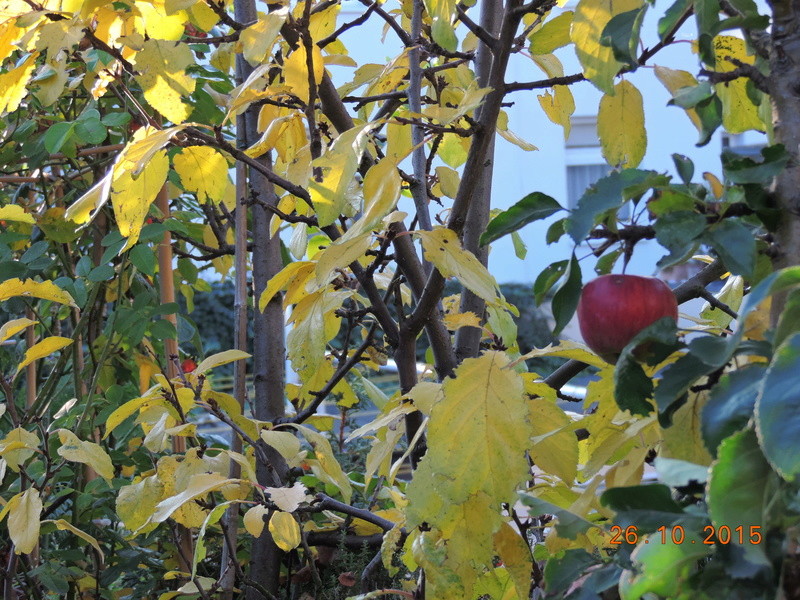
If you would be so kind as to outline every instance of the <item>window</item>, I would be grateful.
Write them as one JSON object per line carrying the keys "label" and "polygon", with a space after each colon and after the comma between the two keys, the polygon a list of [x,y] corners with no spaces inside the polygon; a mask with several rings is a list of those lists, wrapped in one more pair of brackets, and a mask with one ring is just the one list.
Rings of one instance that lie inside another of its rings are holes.
{"label": "window", "polygon": [[[596,129],[596,117],[572,117],[570,134],[566,142],[567,208],[575,208],[588,187],[603,177],[610,173],[611,169],[603,159]],[[618,213],[620,219],[627,219],[630,215],[630,206],[626,205]]]}
{"label": "window", "polygon": [[756,159],[757,161],[764,160],[760,150],[765,147],[764,136],[754,132],[748,132],[741,134],[732,134],[724,133],[722,137],[722,146],[723,150],[735,153],[740,156]]}

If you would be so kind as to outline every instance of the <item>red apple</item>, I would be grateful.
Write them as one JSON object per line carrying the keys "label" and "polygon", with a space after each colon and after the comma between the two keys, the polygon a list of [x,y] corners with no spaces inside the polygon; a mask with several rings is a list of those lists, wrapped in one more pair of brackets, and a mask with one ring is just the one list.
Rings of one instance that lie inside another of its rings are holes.
{"label": "red apple", "polygon": [[192,358],[187,358],[182,361],[181,366],[183,372],[188,373],[193,372],[197,368],[197,364]]}
{"label": "red apple", "polygon": [[624,348],[636,334],[662,317],[671,317],[677,321],[678,312],[676,299],[670,288],[662,281],[656,278],[627,275],[610,274],[602,276],[587,283],[583,288],[577,311],[581,333],[586,344],[597,354],[608,362],[614,364]]}

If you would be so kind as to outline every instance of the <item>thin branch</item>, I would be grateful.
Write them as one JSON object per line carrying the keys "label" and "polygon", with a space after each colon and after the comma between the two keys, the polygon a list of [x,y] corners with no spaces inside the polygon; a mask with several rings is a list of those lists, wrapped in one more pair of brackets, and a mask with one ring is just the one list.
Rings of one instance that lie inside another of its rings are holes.
{"label": "thin branch", "polygon": [[728,61],[736,65],[735,69],[725,72],[711,71],[704,69],[700,70],[699,75],[707,78],[709,82],[713,84],[730,82],[740,78],[747,78],[751,80],[757,89],[767,94],[771,93],[770,92],[769,80],[758,68],[751,64],[744,63],[731,57],[725,57]]}
{"label": "thin branch", "polygon": [[341,26],[329,36],[321,40],[316,44],[321,48],[323,48],[329,44],[337,40],[341,34],[349,30],[362,24],[367,21],[372,13],[378,8],[378,3],[374,4],[371,4],[363,14],[357,18]]}
{"label": "thin branch", "polygon": [[458,19],[481,41],[494,52],[497,50],[499,40],[493,36],[481,26],[476,23],[469,17],[462,4],[458,3],[456,7],[458,14]]}
{"label": "thin branch", "polygon": [[407,47],[411,47],[414,43],[411,37],[402,28],[393,17],[386,12],[377,2],[370,2],[370,0],[359,0],[360,3],[366,7],[375,6],[374,12],[383,19],[395,32],[402,42]]}

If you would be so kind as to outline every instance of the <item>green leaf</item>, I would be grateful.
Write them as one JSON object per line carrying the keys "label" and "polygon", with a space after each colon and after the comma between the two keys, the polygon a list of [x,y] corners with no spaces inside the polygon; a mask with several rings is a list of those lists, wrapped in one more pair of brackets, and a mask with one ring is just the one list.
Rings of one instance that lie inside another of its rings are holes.
{"label": "green leaf", "polygon": [[719,97],[715,95],[705,101],[697,104],[694,109],[700,121],[701,127],[700,137],[695,146],[701,147],[707,144],[711,139],[714,133],[722,124],[722,114],[723,106]]}
{"label": "green leaf", "polygon": [[[770,565],[765,553],[765,543],[755,544],[750,541],[751,528],[756,527],[763,537],[772,496],[776,492],[773,471],[761,451],[755,432],[748,429],[734,434],[723,441],[719,448],[718,457],[711,467],[706,496],[709,515],[717,533],[723,525],[731,530],[730,542],[743,548],[746,560],[764,566]],[[741,528],[741,540],[736,528]]]}
{"label": "green leaf", "polygon": [[702,60],[710,66],[715,66],[715,53],[712,41],[716,33],[716,27],[719,20],[719,16],[720,8],[718,0],[695,0],[694,5],[694,10],[697,24],[699,53]]}
{"label": "green leaf", "polygon": [[680,211],[669,212],[659,217],[654,226],[657,241],[671,253],[659,261],[659,266],[664,267],[676,262],[695,246],[695,240],[706,230],[707,222],[705,216],[695,212],[679,210]]}
{"label": "green leaf", "polygon": [[79,140],[84,144],[98,144],[103,142],[107,135],[107,131],[98,118],[87,118],[85,119],[79,119],[75,124],[75,133]]}
{"label": "green leaf", "polygon": [[782,144],[778,144],[760,149],[763,160],[759,162],[747,157],[743,157],[730,152],[724,152],[722,156],[723,170],[726,179],[735,184],[744,184],[751,183],[764,185],[770,183],[774,177],[784,169],[789,160],[789,155]]}
{"label": "green leaf", "polygon": [[673,161],[680,177],[685,184],[690,184],[695,170],[694,162],[688,157],[677,153],[673,153],[672,156]]}
{"label": "green leaf", "polygon": [[490,221],[480,239],[480,245],[484,246],[532,222],[546,218],[563,209],[559,203],[551,197],[540,192],[534,192],[527,195],[507,210],[502,212]]}
{"label": "green leaf", "polygon": [[604,275],[610,273],[619,257],[623,254],[621,249],[617,249],[603,255],[597,262],[594,269],[597,275]]}
{"label": "green leaf", "polygon": [[594,224],[597,216],[611,209],[618,209],[624,202],[641,195],[650,188],[664,186],[669,183],[669,177],[654,171],[634,169],[625,169],[621,171],[615,171],[599,180],[585,192],[569,219],[567,231],[576,243],[580,243],[587,236]]}
{"label": "green leaf", "polygon": [[664,16],[658,21],[658,30],[659,38],[662,42],[675,28],[675,27],[682,17],[692,8],[693,0],[677,0],[664,12]]}
{"label": "green leaf", "polygon": [[568,323],[574,314],[578,304],[581,292],[582,278],[580,265],[574,253],[564,276],[563,281],[554,294],[552,304],[552,310],[555,321],[555,325],[553,333],[556,336]]}
{"label": "green leaf", "polygon": [[743,224],[739,220],[725,219],[709,229],[703,238],[718,254],[727,268],[734,274],[741,275],[746,278],[751,275],[755,266],[755,260],[756,242],[753,233]]}
{"label": "green leaf", "polygon": [[110,265],[105,264],[97,267],[91,270],[87,277],[88,280],[92,282],[100,282],[107,281],[113,278],[115,274],[114,268]]}
{"label": "green leaf", "polygon": [[559,536],[569,539],[575,539],[579,534],[584,533],[591,528],[596,526],[585,519],[563,508],[545,500],[536,497],[526,492],[519,493],[521,503],[530,508],[529,515],[536,516],[546,514],[554,515],[559,522],[556,526],[556,530]]}
{"label": "green leaf", "polygon": [[542,270],[535,280],[533,288],[536,305],[540,305],[551,288],[563,275],[566,271],[571,261],[563,260],[552,263]]}
{"label": "green leaf", "polygon": [[125,125],[131,121],[131,115],[126,112],[115,112],[113,113],[109,113],[103,116],[101,120],[102,124],[108,127],[117,127]]}
{"label": "green leaf", "polygon": [[660,484],[643,485],[612,488],[605,491],[600,498],[600,503],[611,508],[616,513],[613,523],[624,529],[629,526],[635,526],[640,534],[654,532],[660,527],[671,525],[685,516],[681,507],[672,499],[670,487]]}
{"label": "green leaf", "polygon": [[714,370],[714,367],[709,366],[691,353],[683,356],[664,370],[655,392],[654,397],[663,425],[668,424],[674,411],[681,405],[690,386],[698,379]]}
{"label": "green leaf", "polygon": [[764,377],[762,390],[757,399],[755,409],[755,418],[756,428],[761,446],[768,460],[785,479],[792,481],[800,472],[800,446],[789,442],[800,437],[800,388],[797,384],[797,374],[800,369],[800,334],[795,334],[784,343],[776,352]]}
{"label": "green leaf", "polygon": [[703,81],[697,85],[684,87],[676,92],[668,104],[678,106],[684,109],[694,108],[698,105],[711,99],[714,95],[714,90],[709,82]]}
{"label": "green leaf", "polygon": [[581,576],[585,572],[587,568],[595,564],[595,559],[583,549],[569,549],[561,556],[555,556],[547,561],[544,570],[544,578],[546,585],[549,594],[557,594],[570,588]]}
{"label": "green leaf", "polygon": [[540,55],[551,54],[557,49],[570,44],[570,28],[572,23],[574,11],[565,11],[547,22],[538,30],[533,33],[529,36],[531,54]]}
{"label": "green leaf", "polygon": [[640,31],[644,16],[649,5],[645,4],[640,8],[628,11],[614,16],[606,25],[601,35],[601,44],[612,48],[615,59],[623,64],[634,66],[638,64],[637,54]]}
{"label": "green leaf", "polygon": [[527,255],[527,247],[518,232],[512,232],[511,237],[515,253],[515,256],[521,260],[525,259]]}
{"label": "green leaf", "polygon": [[[766,365],[754,363],[726,374],[714,385],[702,410],[701,429],[706,446],[712,455],[716,454],[717,448],[723,439],[747,426],[754,413],[758,395],[762,388]],[[750,344],[744,343],[743,348]],[[766,346],[766,342],[759,343]]]}
{"label": "green leaf", "polygon": [[56,123],[49,127],[44,137],[44,145],[48,152],[52,154],[60,152],[64,149],[64,154],[70,156],[74,156],[75,150],[75,144],[71,140],[75,130],[74,123],[63,123]]}

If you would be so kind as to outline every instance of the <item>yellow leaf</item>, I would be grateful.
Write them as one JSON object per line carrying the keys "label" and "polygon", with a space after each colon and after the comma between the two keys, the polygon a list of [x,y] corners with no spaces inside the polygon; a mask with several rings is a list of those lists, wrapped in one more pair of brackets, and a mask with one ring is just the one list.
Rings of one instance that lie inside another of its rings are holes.
{"label": "yellow leaf", "polygon": [[59,336],[52,336],[42,340],[27,350],[22,361],[18,365],[16,375],[26,366],[34,361],[45,357],[71,344],[73,339]]}
{"label": "yellow leaf", "polygon": [[544,55],[535,55],[532,57],[534,62],[549,78],[560,77],[564,76],[564,70],[561,62],[554,54],[548,54]]}
{"label": "yellow leaf", "polygon": [[[758,108],[750,98],[747,89],[748,78],[741,77],[729,82],[715,84],[715,89],[722,103],[722,120],[724,128],[731,133],[740,133],[753,129],[763,131],[765,126],[758,113]],[[714,49],[716,61],[715,70],[719,72],[727,72],[735,70],[739,67],[729,59],[750,65],[754,65],[754,56],[748,55],[745,40],[734,36],[721,35],[714,38]]]}
{"label": "yellow leaf", "polygon": [[10,538],[14,545],[15,554],[30,554],[39,542],[40,520],[43,505],[38,491],[34,488],[29,488],[10,499],[8,503],[8,527]]}
{"label": "yellow leaf", "polygon": [[288,16],[288,8],[283,7],[275,11],[264,14],[259,14],[259,20],[242,31],[239,38],[242,45],[242,52],[245,58],[251,65],[255,66],[264,62],[270,52],[279,31]]}
{"label": "yellow leaf", "polygon": [[455,198],[460,184],[460,177],[457,171],[445,166],[438,166],[435,171],[442,191],[447,197]]}
{"label": "yellow leaf", "polygon": [[717,177],[713,174],[709,172],[704,172],[703,177],[708,183],[715,198],[716,199],[721,199],[724,192],[724,186]]}
{"label": "yellow leaf", "polygon": [[546,115],[551,122],[562,126],[565,140],[569,137],[571,126],[571,116],[575,110],[575,105],[573,96],[569,87],[557,85],[553,87],[553,94],[551,95],[549,91],[542,95],[537,96],[540,104]]}
{"label": "yellow leaf", "polygon": [[420,231],[414,233],[421,239],[426,258],[439,270],[444,277],[456,277],[465,287],[490,304],[497,302],[499,289],[494,278],[480,262],[475,255],[463,249],[459,240],[454,231],[446,228],[438,227],[431,231]]}
{"label": "yellow leaf", "polygon": [[0,442],[0,454],[6,462],[8,466],[15,472],[19,472],[19,467],[32,456],[33,456],[39,444],[39,438],[35,433],[29,432],[22,428],[16,428],[8,433],[4,439]]}
{"label": "yellow leaf", "polygon": [[229,484],[242,482],[242,480],[226,478],[217,473],[200,473],[195,475],[190,479],[189,484],[185,490],[174,496],[169,497],[163,500],[157,505],[152,517],[152,521],[157,522],[163,522],[168,518],[178,509],[198,497],[204,496],[224,486]]}
{"label": "yellow leaf", "polygon": [[169,160],[164,149],[155,153],[139,175],[135,179],[131,173],[126,171],[121,173],[114,181],[112,185],[111,198],[120,233],[128,239],[123,251],[133,246],[137,242],[150,207],[166,180],[169,169]]}
{"label": "yellow leaf", "polygon": [[289,513],[283,512],[274,512],[269,521],[269,530],[276,545],[287,553],[301,544],[301,532],[298,524],[294,517]]}
{"label": "yellow leaf", "polygon": [[30,224],[35,224],[35,221],[32,215],[26,212],[22,206],[15,204],[10,204],[0,208],[0,220],[19,222]]}
{"label": "yellow leaf", "polygon": [[530,575],[532,566],[530,549],[527,543],[514,528],[507,523],[503,523],[501,527],[494,535],[494,542],[499,557],[509,574],[516,588],[517,593],[516,597],[521,599],[530,597],[531,579]]}
{"label": "yellow leaf", "polygon": [[614,94],[613,81],[618,72],[623,65],[614,58],[612,47],[602,45],[601,40],[604,29],[610,20],[615,16],[638,8],[643,4],[641,0],[580,0],[575,11],[570,35],[580,62],[583,67],[585,76],[599,89],[608,94]]}
{"label": "yellow leaf", "polygon": [[536,466],[546,472],[557,476],[568,485],[572,485],[577,473],[577,467],[579,456],[578,441],[573,430],[570,426],[572,422],[568,415],[554,402],[543,398],[536,398],[529,401],[531,429],[532,437],[536,440],[530,450],[531,456]]}
{"label": "yellow leaf", "polygon": [[66,429],[59,429],[58,434],[62,445],[57,450],[58,454],[69,461],[83,463],[89,466],[102,477],[110,481],[114,476],[114,468],[111,460],[109,456],[102,447],[95,443],[81,440],[72,432]]}
{"label": "yellow leaf", "polygon": [[65,220],[69,221],[73,221],[77,224],[83,224],[90,220],[97,212],[108,200],[111,187],[113,171],[110,171],[99,180],[77,200],[68,207],[64,215]]}
{"label": "yellow leaf", "polygon": [[531,54],[551,54],[554,50],[570,44],[570,30],[574,14],[573,10],[564,12],[547,22],[538,30],[533,33],[529,36]]}
{"label": "yellow leaf", "polygon": [[647,140],[644,124],[644,113],[642,96],[638,89],[626,80],[614,86],[614,95],[605,94],[600,102],[597,125],[603,156],[610,165],[631,168],[638,166],[645,154]]}
{"label": "yellow leaf", "polygon": [[393,209],[400,195],[402,181],[395,160],[388,158],[383,158],[372,166],[365,175],[362,189],[364,197],[364,213],[365,228],[372,228]]}
{"label": "yellow leaf", "polygon": [[269,510],[268,508],[262,505],[255,505],[248,510],[244,515],[243,522],[246,531],[256,538],[260,536],[264,530],[265,524],[264,517],[268,514]]}
{"label": "yellow leaf", "polygon": [[[105,434],[103,439],[107,438],[117,427],[129,417],[138,411],[144,405],[155,400],[159,397],[146,392],[142,397],[136,398],[124,403],[112,412],[105,421]],[[151,388],[151,392],[160,390],[160,385],[155,388]]]}
{"label": "yellow leaf", "polygon": [[165,117],[176,124],[186,121],[192,108],[181,99],[189,95],[195,90],[195,81],[186,71],[187,67],[196,63],[194,57],[187,44],[151,39],[145,42],[143,49],[136,56],[136,66],[139,73],[136,77],[149,104]]}
{"label": "yellow leaf", "polygon": [[[674,97],[681,88],[688,87],[693,87],[697,85],[697,81],[691,73],[683,70],[676,70],[661,66],[656,65],[654,69],[657,78],[671,94]],[[687,115],[698,131],[702,132],[703,128],[701,121],[695,109],[691,108],[686,110]]]}
{"label": "yellow leaf", "polygon": [[345,503],[349,503],[352,496],[352,487],[349,479],[334,456],[332,448],[329,441],[321,434],[309,428],[294,424],[290,425],[298,430],[312,447],[321,470],[317,476],[331,483],[339,489],[344,499]]}
{"label": "yellow leaf", "polygon": [[[337,269],[344,268],[362,257],[371,244],[371,233],[368,231],[358,235],[345,235],[340,238],[316,255],[317,262],[316,271],[316,280],[319,285],[325,285],[338,275]],[[353,230],[359,229],[356,223]]]}
{"label": "yellow leaf", "polygon": [[659,452],[660,456],[681,460],[705,466],[710,465],[712,461],[712,457],[709,453],[704,442],[701,427],[702,411],[708,399],[708,391],[697,393],[691,393],[685,403],[672,415],[672,426],[662,429],[663,445]]}
{"label": "yellow leaf", "polygon": [[295,435],[287,431],[269,430],[266,429],[261,431],[260,436],[263,441],[280,453],[290,467],[298,467],[308,452],[301,450],[301,442]]}
{"label": "yellow leaf", "polygon": [[187,20],[187,15],[182,9],[170,14],[165,10],[164,2],[158,2],[136,1],[134,4],[138,10],[144,23],[144,31],[148,37],[158,40],[162,40],[175,41],[180,39],[184,32],[184,24]]}
{"label": "yellow leaf", "polygon": [[[126,528],[133,532],[137,531],[145,525],[155,510],[158,503],[163,499],[164,487],[157,475],[153,475],[136,482],[122,487],[117,495],[116,504],[116,511]],[[154,523],[151,528],[155,527]]]}
{"label": "yellow leaf", "polygon": [[28,327],[37,323],[37,321],[25,318],[20,318],[9,321],[0,328],[0,343],[1,343]]}
{"label": "yellow leaf", "polygon": [[0,114],[6,114],[15,111],[20,105],[27,92],[29,81],[37,63],[35,63],[38,53],[34,53],[29,55],[25,61],[17,67],[3,74],[0,74]]}
{"label": "yellow leaf", "polygon": [[0,283],[0,301],[4,301],[16,296],[32,297],[68,305],[77,308],[77,306],[69,293],[62,290],[51,281],[38,282],[31,279],[21,280],[17,278],[13,278]]}
{"label": "yellow leaf", "polygon": [[300,271],[305,269],[310,270],[310,274],[313,274],[316,263],[305,261],[297,261],[287,265],[273,277],[269,281],[266,288],[259,299],[258,309],[264,311],[266,307],[279,291],[284,290],[291,281],[296,281]]}
{"label": "yellow leaf", "polygon": [[188,191],[197,193],[198,201],[203,202],[210,200],[217,202],[221,201],[228,186],[228,164],[225,158],[213,148],[205,146],[191,146],[183,149],[174,157],[173,162],[176,171],[181,178],[184,188]]}
{"label": "yellow leaf", "polygon": [[287,336],[287,349],[294,370],[303,377],[307,377],[316,372],[325,357],[325,350],[328,341],[335,337],[339,330],[342,321],[335,314],[345,300],[353,295],[353,290],[332,291],[328,288],[324,288],[302,298],[294,308],[289,322],[295,324]]}
{"label": "yellow leaf", "polygon": [[54,523],[58,529],[62,531],[69,531],[79,537],[93,546],[98,553],[102,563],[104,560],[104,554],[99,544],[95,538],[76,527],[64,519],[59,519],[55,520],[47,520],[42,523]]}
{"label": "yellow leaf", "polygon": [[[731,308],[734,312],[738,311],[741,305],[743,297],[744,282],[742,276],[730,276],[721,290],[715,296],[719,301]],[[712,322],[717,326],[721,328],[725,328],[729,326],[733,318],[725,312],[717,308],[712,308],[710,303],[706,302],[701,309],[700,314],[702,318]]]}
{"label": "yellow leaf", "polygon": [[135,132],[133,139],[122,151],[114,169],[114,179],[118,178],[123,172],[129,172],[134,178],[138,177],[145,167],[149,165],[159,150],[168,144],[172,137],[187,127],[187,125],[179,125],[160,130],[149,126],[141,128]]}
{"label": "yellow leaf", "polygon": [[[284,77],[286,85],[291,89],[293,93],[305,103],[309,102],[309,76],[307,66],[307,55],[305,46],[301,43],[293,53],[286,58],[284,65]],[[318,85],[322,80],[324,72],[324,62],[321,51],[316,44],[312,44],[313,81]]]}
{"label": "yellow leaf", "polygon": [[218,353],[217,353],[206,358],[199,364],[193,373],[198,376],[203,374],[213,368],[239,360],[242,360],[250,357],[251,355],[240,350],[232,349]]}
{"label": "yellow leaf", "polygon": [[475,313],[471,312],[465,313],[449,313],[443,316],[443,321],[448,330],[454,331],[462,327],[473,327],[480,328],[481,324],[480,320]]}
{"label": "yellow leaf", "polygon": [[302,502],[307,500],[308,491],[303,484],[299,482],[295,482],[292,487],[271,488],[267,486],[263,491],[269,494],[272,502],[282,511],[290,513],[296,510]]}

